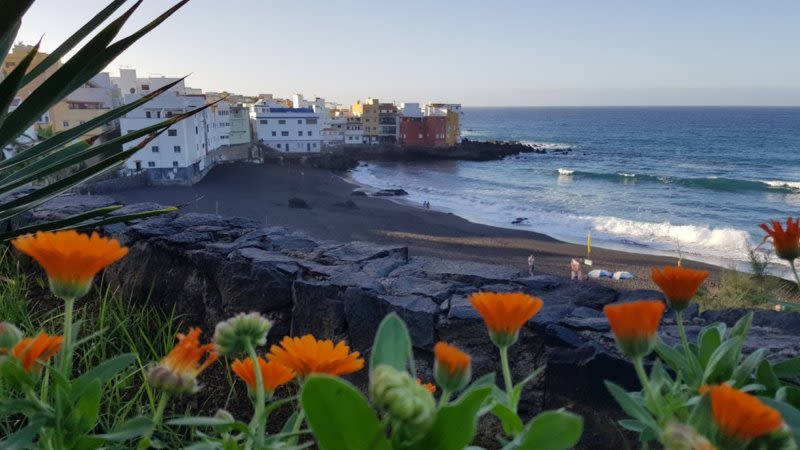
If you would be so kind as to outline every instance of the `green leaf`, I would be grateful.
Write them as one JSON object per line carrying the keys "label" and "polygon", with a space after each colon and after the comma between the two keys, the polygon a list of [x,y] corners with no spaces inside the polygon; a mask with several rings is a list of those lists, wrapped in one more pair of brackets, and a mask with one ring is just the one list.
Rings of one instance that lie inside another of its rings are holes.
{"label": "green leaf", "polygon": [[152,430],[154,424],[150,418],[142,416],[138,416],[125,422],[119,426],[111,433],[95,435],[97,437],[106,441],[122,442],[142,437]]}
{"label": "green leaf", "polygon": [[520,434],[524,429],[524,425],[522,421],[518,416],[516,412],[503,403],[495,402],[490,412],[499,419],[503,428],[505,433],[509,436],[514,437]]}
{"label": "green leaf", "polygon": [[744,343],[742,336],[737,336],[724,341],[712,354],[705,368],[703,375],[703,384],[715,384],[727,381],[731,377],[734,367],[738,361],[741,354],[741,349]]}
{"label": "green leaf", "polygon": [[22,82],[23,86],[33,80],[65,55],[81,41],[125,3],[128,0],[114,0],[71,36],[60,45],[26,75]]}
{"label": "green leaf", "polygon": [[629,419],[623,419],[618,421],[621,427],[628,430],[633,432],[640,433],[647,429],[647,426],[641,422],[637,420]]}
{"label": "green leaf", "polygon": [[776,376],[780,378],[790,379],[793,378],[800,377],[800,357],[796,357],[781,362],[775,363],[772,367]]}
{"label": "green leaf", "polygon": [[657,430],[658,426],[656,421],[643,405],[622,388],[614,383],[609,381],[605,381],[606,387],[622,409],[626,413],[631,417],[646,425],[649,428]]}
{"label": "green leaf", "polygon": [[753,312],[749,312],[744,316],[737,321],[731,329],[729,337],[740,337],[744,339],[748,333],[752,325],[754,314],[753,316]]}
{"label": "green leaf", "polygon": [[12,434],[0,442],[0,447],[4,450],[21,450],[29,448],[43,426],[44,422],[40,420],[30,422],[27,426]]}
{"label": "green leaf", "polygon": [[774,392],[782,386],[780,381],[774,372],[772,366],[768,360],[763,360],[759,365],[756,374],[756,381],[763,386],[770,392]]}
{"label": "green leaf", "polygon": [[547,411],[538,415],[533,419],[525,432],[520,439],[519,450],[563,450],[572,448],[577,444],[581,437],[583,429],[583,419],[578,415],[562,410],[556,411]]}
{"label": "green leaf", "polygon": [[102,385],[109,381],[136,361],[136,356],[131,353],[119,355],[111,359],[105,361],[83,374],[73,381],[72,391],[73,401],[77,401],[81,397],[90,389],[92,384],[96,381]]}
{"label": "green leaf", "polygon": [[100,408],[102,389],[101,381],[96,379],[91,382],[78,399],[77,403],[70,413],[70,418],[77,428],[80,433],[85,433],[92,430],[96,423]]}
{"label": "green leaf", "polygon": [[39,49],[40,43],[39,41],[26,56],[20,62],[0,83],[0,123],[2,123],[12,101],[15,97],[18,90],[21,85],[21,81]]}
{"label": "green leaf", "polygon": [[540,367],[533,370],[528,376],[513,387],[511,395],[513,404],[518,404],[522,394],[522,391],[526,385],[535,379],[540,375],[544,368],[545,367]]}
{"label": "green leaf", "polygon": [[7,1],[3,2],[2,7],[3,12],[0,16],[0,42],[2,42],[2,46],[0,46],[0,62],[7,56],[10,47],[14,40],[21,21],[24,15],[31,5],[33,4],[34,0],[15,0],[13,1]]}
{"label": "green leaf", "polygon": [[755,377],[757,369],[767,354],[767,349],[761,348],[748,355],[734,370],[732,376],[732,378],[734,387],[740,387],[751,382]]}
{"label": "green leaf", "polygon": [[418,450],[461,450],[472,442],[475,435],[480,411],[483,404],[492,392],[492,386],[483,385],[476,387],[470,387],[454,402],[439,409],[433,426],[426,436],[403,448]]}
{"label": "green leaf", "polygon": [[721,323],[713,324],[702,329],[698,336],[698,358],[702,367],[706,367],[711,356],[716,349],[721,345],[725,330],[725,325]]}
{"label": "green leaf", "polygon": [[800,408],[800,388],[793,386],[783,386],[778,389],[775,395],[775,399],[791,405],[796,408]]}
{"label": "green leaf", "polygon": [[407,327],[401,318],[395,313],[390,313],[381,322],[376,333],[370,360],[370,372],[380,365],[387,365],[392,367],[399,371],[406,371],[409,366],[411,375],[415,377],[415,372],[411,340]]}
{"label": "green leaf", "polygon": [[10,387],[22,387],[31,388],[35,386],[36,380],[31,375],[26,372],[16,359],[8,358],[0,358],[0,376]]}
{"label": "green leaf", "polygon": [[340,379],[326,376],[311,376],[305,381],[301,394],[301,404],[321,450],[388,450],[392,447],[385,435],[385,430],[362,394],[348,383]]}

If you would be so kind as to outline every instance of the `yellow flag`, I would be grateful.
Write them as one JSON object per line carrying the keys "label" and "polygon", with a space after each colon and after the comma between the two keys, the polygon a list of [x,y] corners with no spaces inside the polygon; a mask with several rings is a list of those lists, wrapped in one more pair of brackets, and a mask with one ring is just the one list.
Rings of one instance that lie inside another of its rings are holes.
{"label": "yellow flag", "polygon": [[589,230],[587,238],[587,258],[590,257],[591,249],[591,230]]}

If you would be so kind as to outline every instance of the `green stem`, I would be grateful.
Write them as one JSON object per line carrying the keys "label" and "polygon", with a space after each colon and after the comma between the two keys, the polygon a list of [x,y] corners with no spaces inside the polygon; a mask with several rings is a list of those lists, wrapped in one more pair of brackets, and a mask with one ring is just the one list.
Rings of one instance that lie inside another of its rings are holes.
{"label": "green stem", "polygon": [[634,366],[640,382],[645,392],[645,397],[647,406],[653,405],[656,413],[659,413],[658,403],[654,393],[650,385],[649,380],[643,365],[643,360],[640,356],[633,359]]}
{"label": "green stem", "polygon": [[449,401],[451,393],[446,389],[443,388],[442,393],[440,397],[439,406],[440,407],[446,406]]}
{"label": "green stem", "polygon": [[795,265],[795,261],[791,259],[790,264],[791,268],[795,277],[795,279],[798,285],[798,289],[800,289],[800,275],[798,275],[798,272]]}
{"label": "green stem", "polygon": [[63,376],[67,379],[71,378],[72,355],[73,349],[73,338],[72,334],[73,324],[73,312],[75,299],[65,299],[65,306],[63,330],[64,332],[64,344],[62,352],[61,368]]}
{"label": "green stem", "polygon": [[686,334],[682,316],[682,311],[677,311],[676,309],[675,313],[675,317],[684,351],[685,357],[689,359],[691,350],[689,344]]}
{"label": "green stem", "polygon": [[263,439],[264,435],[262,420],[263,413],[265,405],[265,393],[264,389],[263,376],[259,362],[254,348],[252,343],[248,343],[247,352],[253,363],[255,376],[256,390],[256,398],[254,408],[253,422],[250,423],[255,425],[254,430],[256,441],[256,443],[260,445]]}
{"label": "green stem", "polygon": [[302,424],[305,419],[304,408],[303,410],[302,405],[297,405],[299,406],[299,410],[298,415],[295,422],[292,430],[292,434],[294,434],[298,433]]}
{"label": "green stem", "polygon": [[169,399],[169,395],[166,391],[162,393],[152,418],[153,426],[145,435],[140,442],[139,449],[145,449],[150,448],[151,439],[154,432],[161,427],[165,409]]}
{"label": "green stem", "polygon": [[509,362],[508,357],[508,346],[499,346],[501,363],[504,380],[505,388],[509,405],[511,409],[515,412],[517,407],[516,400],[512,398],[513,385],[512,382]]}

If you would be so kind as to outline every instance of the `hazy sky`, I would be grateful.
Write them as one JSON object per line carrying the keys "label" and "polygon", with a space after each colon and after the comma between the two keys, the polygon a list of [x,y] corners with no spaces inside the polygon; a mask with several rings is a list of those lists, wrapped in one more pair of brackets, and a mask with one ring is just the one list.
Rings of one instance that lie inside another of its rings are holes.
{"label": "hazy sky", "polygon": [[[187,84],[207,90],[288,96],[295,92],[345,103],[370,96],[389,101],[445,101],[476,105],[800,105],[800,1],[704,0],[623,1],[603,0],[476,0],[322,1],[300,0],[192,0],[179,12],[132,47],[107,69],[114,74],[121,65],[136,68],[140,74],[191,75]],[[44,34],[43,49],[51,50],[108,2],[99,0],[38,0],[27,14],[19,38],[30,44]],[[145,0],[124,32],[128,34],[174,2],[165,0]]]}

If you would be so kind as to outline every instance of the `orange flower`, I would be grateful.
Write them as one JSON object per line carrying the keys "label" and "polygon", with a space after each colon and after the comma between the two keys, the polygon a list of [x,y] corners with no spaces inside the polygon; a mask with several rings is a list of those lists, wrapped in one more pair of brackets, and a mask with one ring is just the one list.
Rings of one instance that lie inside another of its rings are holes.
{"label": "orange flower", "polygon": [[360,356],[359,352],[350,352],[350,348],[342,340],[335,344],[330,340],[318,340],[310,334],[302,337],[284,337],[279,346],[273,344],[267,357],[271,361],[275,361],[289,368],[302,377],[315,373],[320,373],[338,376],[353,373],[363,368],[364,360]]}
{"label": "orange flower", "polygon": [[500,347],[512,345],[517,339],[519,329],[542,308],[543,303],[541,299],[522,293],[506,293],[480,292],[470,295],[470,302],[484,320],[494,343]]}
{"label": "orange flower", "polygon": [[437,389],[435,385],[431,383],[423,383],[421,379],[417,378],[416,380],[417,384],[421,385],[424,388],[430,393],[434,395]]}
{"label": "orange flower", "polygon": [[12,244],[20,251],[35,259],[47,272],[51,290],[56,296],[67,299],[76,299],[86,294],[90,288],[92,280],[99,271],[127,254],[128,249],[120,245],[118,241],[99,236],[95,231],[91,236],[80,234],[73,230],[52,232],[38,232],[34,235],[26,235],[15,239]]}
{"label": "orange flower", "polygon": [[723,432],[727,437],[742,441],[747,442],[781,428],[784,422],[778,411],[766,405],[754,396],[738,390],[728,385],[724,384],[716,386],[702,386],[699,392],[703,395],[710,392],[712,415]]}
{"label": "orange flower", "polygon": [[634,302],[606,305],[604,311],[617,342],[622,351],[631,358],[636,358],[645,356],[651,352],[655,342],[657,330],[665,309],[664,303],[660,301],[639,300]]}
{"label": "orange flower", "polygon": [[435,361],[434,362],[434,375],[437,382],[445,390],[451,392],[455,392],[465,387],[471,377],[471,357],[454,346],[443,342],[438,342],[434,348]]}
{"label": "orange flower", "polygon": [[665,266],[662,271],[656,268],[652,269],[651,274],[652,280],[664,293],[667,299],[669,306],[677,311],[681,311],[686,308],[700,286],[705,280],[709,276],[709,272],[689,269],[681,267]]}
{"label": "orange flower", "polygon": [[[261,372],[264,389],[267,393],[272,393],[279,387],[287,383],[293,379],[295,375],[292,370],[274,361],[268,362],[259,356],[258,362]],[[244,360],[237,359],[232,363],[231,368],[236,375],[245,382],[250,390],[256,390],[256,378],[255,369],[252,358],[248,358]]]}
{"label": "orange flower", "polygon": [[784,230],[780,222],[776,220],[770,221],[774,229],[769,229],[769,224],[760,224],[760,226],[767,234],[765,241],[770,237],[772,238],[772,243],[775,249],[777,256],[788,261],[792,261],[800,256],[800,218],[793,219],[789,216],[786,223],[786,229]]}
{"label": "orange flower", "polygon": [[158,365],[150,369],[148,376],[149,380],[153,385],[174,393],[193,393],[200,389],[197,378],[207,367],[217,360],[219,355],[215,350],[215,345],[211,343],[202,345],[199,341],[201,330],[195,327],[190,329],[188,334],[177,334],[179,341],[171,351],[162,359]]}
{"label": "orange flower", "polygon": [[50,358],[58,353],[64,340],[64,336],[52,336],[45,333],[40,333],[34,338],[24,338],[13,347],[11,353],[22,365],[25,371],[31,373],[34,369],[38,369],[42,364],[47,362]]}

